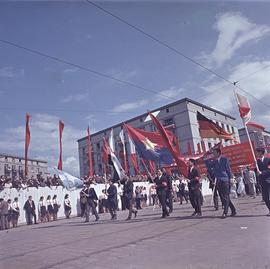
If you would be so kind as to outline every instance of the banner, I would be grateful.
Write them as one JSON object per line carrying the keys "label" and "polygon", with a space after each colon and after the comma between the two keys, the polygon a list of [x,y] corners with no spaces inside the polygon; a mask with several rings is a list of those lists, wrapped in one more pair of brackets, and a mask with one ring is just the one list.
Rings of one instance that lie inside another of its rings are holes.
{"label": "banner", "polygon": [[62,136],[64,128],[64,125],[63,121],[60,120],[59,123],[59,129],[60,145],[60,152],[58,164],[58,169],[61,170],[62,170]]}
{"label": "banner", "polygon": [[59,176],[60,180],[65,188],[68,190],[75,190],[75,189],[83,187],[84,182],[80,179],[71,175],[66,172],[60,170],[56,168],[54,168],[55,171],[58,176]]}
{"label": "banner", "polygon": [[28,150],[30,143],[30,137],[31,139],[30,132],[29,122],[30,120],[30,116],[27,112],[26,117],[26,122],[25,139],[25,178],[28,174],[28,164],[27,166],[28,160]]}

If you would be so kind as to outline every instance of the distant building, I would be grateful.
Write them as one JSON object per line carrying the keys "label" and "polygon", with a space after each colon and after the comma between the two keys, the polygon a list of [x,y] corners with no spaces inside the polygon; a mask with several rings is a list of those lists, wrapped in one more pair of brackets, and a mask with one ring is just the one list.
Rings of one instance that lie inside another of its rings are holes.
{"label": "distant building", "polygon": [[[265,130],[261,132],[248,129],[250,130],[248,130],[250,137],[251,140],[254,144],[255,148],[257,148],[261,147],[266,148],[269,153],[270,151],[270,132]],[[245,128],[242,128],[238,130],[241,143],[248,141],[247,133],[246,132]]]}
{"label": "distant building", "polygon": [[[3,175],[14,178],[15,177],[20,177],[24,176],[25,172],[25,158],[9,154],[1,153],[0,154],[0,176]],[[49,175],[47,169],[47,162],[45,161],[34,159],[28,159],[27,166],[28,164],[28,177],[35,176],[36,178],[37,174],[39,174],[43,176],[45,176]]]}
{"label": "distant building", "polygon": [[[157,113],[157,118],[161,121],[163,125],[168,127],[177,137],[179,141],[180,149],[182,154],[187,154],[188,150],[188,143],[190,144],[193,152],[194,153],[198,151],[198,145],[202,140],[199,133],[197,118],[197,111],[201,112],[205,116],[217,123],[224,129],[229,132],[234,133],[235,140],[239,142],[238,130],[236,126],[236,119],[229,115],[187,98],[185,98],[175,102],[156,109],[152,111]],[[93,168],[95,174],[102,174],[103,169],[102,160],[103,137],[109,138],[110,131],[113,127],[116,153],[120,156],[122,150],[119,141],[120,141],[119,134],[122,128],[122,123],[120,123],[90,135],[91,136]],[[89,174],[89,166],[87,140],[87,136],[78,140],[79,159],[80,167],[80,176],[82,177]],[[152,120],[146,120],[149,113],[145,113],[124,122],[134,127],[143,129],[147,131],[155,131],[155,127],[151,121]],[[208,149],[221,140],[218,139],[203,139],[207,149]],[[128,158],[129,170],[131,174],[134,174],[132,163],[129,157]],[[125,139],[126,143],[126,150],[129,156],[129,143],[126,135]],[[235,143],[233,142],[226,142],[227,145]],[[225,144],[224,139],[221,143]]]}

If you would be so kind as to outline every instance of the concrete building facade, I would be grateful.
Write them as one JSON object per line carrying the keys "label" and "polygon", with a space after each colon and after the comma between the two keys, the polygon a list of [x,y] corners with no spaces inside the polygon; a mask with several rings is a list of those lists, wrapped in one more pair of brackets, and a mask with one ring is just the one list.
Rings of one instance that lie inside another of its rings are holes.
{"label": "concrete building facade", "polygon": [[[261,147],[265,148],[269,153],[270,151],[270,132],[265,130],[261,132],[252,130],[248,129],[250,130],[248,130],[251,141],[254,143],[255,148],[259,148]],[[248,140],[247,134],[245,128],[242,128],[238,130],[241,143],[249,141]]]}
{"label": "concrete building facade", "polygon": [[[187,98],[185,98],[151,111],[158,113],[157,117],[161,122],[165,126],[175,134],[179,141],[180,149],[182,154],[187,154],[188,150],[188,142],[191,146],[193,153],[197,153],[197,144],[201,143],[202,139],[199,132],[199,128],[197,120],[197,110],[201,113],[218,124],[227,131],[233,133],[236,141],[239,141],[238,130],[236,126],[236,119],[229,115]],[[108,138],[110,134],[111,129],[113,129],[114,135],[115,147],[117,154],[121,156],[121,145],[119,135],[119,133],[122,129],[122,123],[119,123],[91,135],[92,154],[93,164],[93,169],[95,174],[102,174],[102,159],[103,137]],[[89,174],[89,167],[87,137],[85,137],[78,140],[78,145],[80,169],[80,176],[82,177]],[[134,127],[142,129],[146,131],[155,131],[155,127],[149,118],[147,112],[124,122]],[[125,144],[128,160],[129,170],[131,174],[134,174],[131,160],[129,158],[129,145],[127,136],[125,133]],[[208,149],[221,140],[218,139],[203,139],[207,149]],[[222,143],[228,145],[235,142],[225,142],[223,139]]]}
{"label": "concrete building facade", "polygon": [[[0,176],[3,175],[10,178],[19,177],[23,177],[25,173],[25,159],[22,157],[17,156],[9,154],[2,153],[1,155],[0,153]],[[28,177],[32,177],[32,176],[36,177],[39,174],[45,176],[49,175],[48,174],[47,167],[48,169],[47,162],[45,161],[34,159],[28,159]]]}

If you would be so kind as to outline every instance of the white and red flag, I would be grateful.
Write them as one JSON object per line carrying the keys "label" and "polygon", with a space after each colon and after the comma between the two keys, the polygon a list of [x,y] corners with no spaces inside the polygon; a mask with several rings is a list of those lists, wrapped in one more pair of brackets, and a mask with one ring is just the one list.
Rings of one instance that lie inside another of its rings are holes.
{"label": "white and red flag", "polygon": [[248,123],[251,119],[251,110],[250,105],[247,98],[244,96],[243,96],[238,93],[235,94],[238,105],[240,116],[243,120],[245,124]]}

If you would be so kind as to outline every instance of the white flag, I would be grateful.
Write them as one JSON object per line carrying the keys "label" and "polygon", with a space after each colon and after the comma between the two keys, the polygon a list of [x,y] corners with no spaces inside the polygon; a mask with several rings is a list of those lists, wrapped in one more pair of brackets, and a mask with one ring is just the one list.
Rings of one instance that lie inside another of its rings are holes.
{"label": "white flag", "polygon": [[56,168],[54,168],[55,171],[58,176],[59,176],[60,180],[65,188],[68,190],[73,190],[78,188],[83,187],[84,182],[80,179],[71,175],[66,172],[60,170]]}
{"label": "white flag", "polygon": [[112,151],[113,152],[115,152],[115,146],[113,133],[113,129],[111,129],[109,140],[109,144],[110,148]]}

